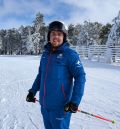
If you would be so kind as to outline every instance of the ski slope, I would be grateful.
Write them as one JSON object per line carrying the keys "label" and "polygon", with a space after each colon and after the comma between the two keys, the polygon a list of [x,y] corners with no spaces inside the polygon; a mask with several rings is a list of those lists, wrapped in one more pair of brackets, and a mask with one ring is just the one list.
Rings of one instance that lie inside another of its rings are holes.
{"label": "ski slope", "polygon": [[[44,127],[42,117],[40,111],[40,107],[38,103],[32,104],[34,103],[27,103],[25,100],[28,90],[31,86],[35,78],[38,71],[39,62],[40,58],[39,56],[0,56],[0,129],[44,129]],[[70,129],[120,129],[120,67],[118,66],[112,66],[112,65],[95,62],[91,62],[86,60],[83,60],[84,67],[85,67],[87,82],[86,81],[85,93],[82,100],[80,107],[83,110],[92,113],[97,114],[116,121],[116,124],[111,124],[111,123],[100,120],[87,115],[80,113],[73,114],[72,117],[70,125]],[[38,99],[38,95],[37,93],[37,97]]]}

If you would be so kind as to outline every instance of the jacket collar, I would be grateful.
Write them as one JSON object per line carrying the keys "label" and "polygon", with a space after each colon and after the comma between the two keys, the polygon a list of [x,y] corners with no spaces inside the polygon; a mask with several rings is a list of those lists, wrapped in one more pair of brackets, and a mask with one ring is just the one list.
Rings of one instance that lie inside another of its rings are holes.
{"label": "jacket collar", "polygon": [[[67,42],[66,42],[62,44],[56,49],[55,53],[56,52],[62,52],[67,48],[69,47],[69,43]],[[45,51],[51,52],[52,47],[50,43],[47,43],[44,47]]]}

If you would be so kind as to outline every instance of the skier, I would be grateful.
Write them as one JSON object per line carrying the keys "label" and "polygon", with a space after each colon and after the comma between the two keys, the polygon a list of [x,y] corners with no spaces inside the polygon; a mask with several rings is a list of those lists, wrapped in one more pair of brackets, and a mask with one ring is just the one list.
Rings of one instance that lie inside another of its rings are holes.
{"label": "skier", "polygon": [[49,24],[48,31],[47,40],[48,38],[48,43],[44,46],[44,50],[41,59],[38,73],[36,78],[26,98],[27,103],[28,102],[35,102],[35,96],[38,90],[40,95],[39,99],[41,107],[41,111],[43,118],[45,129],[69,129],[69,127],[71,116],[72,113],[76,113],[82,97],[84,92],[85,78],[85,74],[83,66],[77,53],[69,47],[69,43],[67,41],[67,31],[64,24],[62,22],[58,21],[54,21]]}

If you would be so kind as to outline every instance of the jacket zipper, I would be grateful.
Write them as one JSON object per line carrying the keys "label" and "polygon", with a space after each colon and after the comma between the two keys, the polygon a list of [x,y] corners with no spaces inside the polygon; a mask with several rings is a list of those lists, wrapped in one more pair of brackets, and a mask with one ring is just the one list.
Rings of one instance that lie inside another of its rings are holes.
{"label": "jacket zipper", "polygon": [[48,72],[48,70],[50,62],[51,56],[51,52],[48,59],[48,62],[46,66],[46,72],[44,82],[44,92],[43,101],[43,105],[45,105],[45,101],[46,91],[46,83]]}

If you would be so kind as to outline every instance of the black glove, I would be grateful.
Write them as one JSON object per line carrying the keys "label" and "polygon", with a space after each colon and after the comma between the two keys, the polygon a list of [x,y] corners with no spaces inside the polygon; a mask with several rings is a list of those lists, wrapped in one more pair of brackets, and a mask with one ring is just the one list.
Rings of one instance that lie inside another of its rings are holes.
{"label": "black glove", "polygon": [[34,98],[34,96],[32,92],[29,92],[26,98],[26,101],[29,102],[34,102],[35,104],[36,98]]}
{"label": "black glove", "polygon": [[67,103],[64,107],[65,112],[77,113],[76,112],[78,111],[78,107],[77,104],[73,103],[74,102],[71,102]]}

